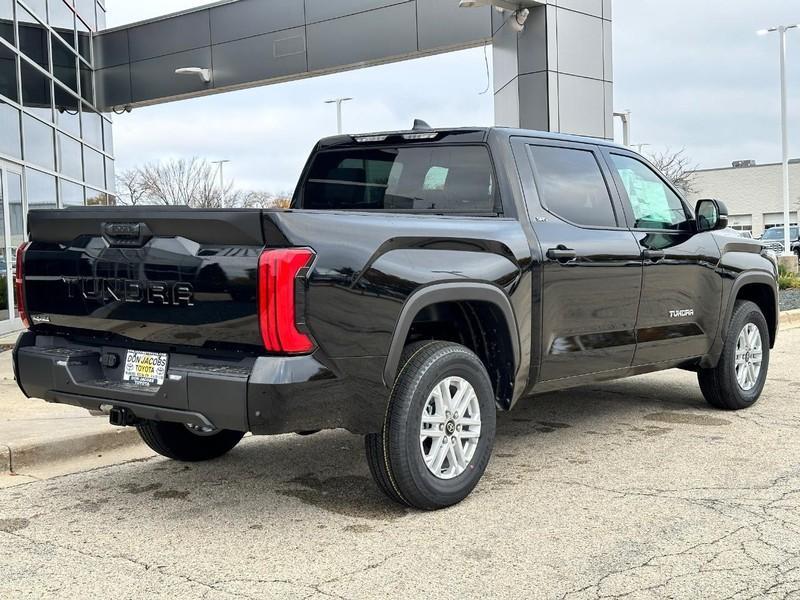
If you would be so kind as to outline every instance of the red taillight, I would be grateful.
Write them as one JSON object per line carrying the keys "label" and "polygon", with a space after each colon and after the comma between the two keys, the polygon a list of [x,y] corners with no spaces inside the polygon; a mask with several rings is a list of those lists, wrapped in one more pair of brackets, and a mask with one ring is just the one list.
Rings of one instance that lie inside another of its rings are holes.
{"label": "red taillight", "polygon": [[271,352],[289,354],[303,354],[311,352],[316,347],[310,336],[298,329],[297,288],[301,284],[302,271],[311,265],[315,255],[311,249],[305,248],[285,249],[266,250],[259,256],[258,281],[258,306],[260,331],[265,348]]}
{"label": "red taillight", "polygon": [[24,264],[25,252],[30,242],[23,242],[17,249],[16,257],[15,280],[16,299],[19,316],[25,328],[30,328],[30,321],[28,317],[25,300],[24,279]]}

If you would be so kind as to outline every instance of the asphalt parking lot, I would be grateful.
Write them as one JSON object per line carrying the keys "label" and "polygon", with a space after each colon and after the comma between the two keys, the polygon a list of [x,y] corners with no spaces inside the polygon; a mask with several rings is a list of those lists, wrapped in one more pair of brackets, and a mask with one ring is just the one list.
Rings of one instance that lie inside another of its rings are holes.
{"label": "asphalt parking lot", "polygon": [[764,397],[755,408],[735,414],[707,409],[692,374],[676,371],[543,396],[500,418],[494,456],[484,479],[467,502],[439,513],[414,513],[388,504],[371,483],[360,438],[337,430],[309,437],[248,438],[227,457],[211,463],[188,466],[153,457],[0,489],[0,598],[8,598],[371,598],[551,598],[555,599],[644,598],[800,598],[800,418],[798,414],[800,329],[782,332]]}

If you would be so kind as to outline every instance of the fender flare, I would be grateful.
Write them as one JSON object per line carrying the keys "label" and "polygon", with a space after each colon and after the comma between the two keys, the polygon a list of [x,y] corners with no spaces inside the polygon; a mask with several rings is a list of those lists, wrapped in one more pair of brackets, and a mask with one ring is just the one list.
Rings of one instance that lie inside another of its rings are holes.
{"label": "fender flare", "polygon": [[509,330],[514,358],[514,377],[520,366],[520,344],[517,323],[511,303],[505,292],[498,287],[487,283],[467,282],[454,282],[429,285],[415,291],[407,299],[401,311],[396,324],[386,361],[383,377],[388,388],[395,379],[400,366],[400,361],[407,336],[413,322],[418,313],[428,306],[444,302],[471,301],[481,301],[491,303],[502,311]]}
{"label": "fender flare", "polygon": [[775,277],[766,272],[746,272],[739,275],[733,283],[723,317],[722,326],[720,327],[721,335],[723,339],[727,332],[727,327],[732,317],[736,300],[740,290],[746,285],[755,284],[764,285],[768,287],[772,292],[775,305],[774,311],[776,322],[771,324],[773,337],[777,336],[778,322],[780,317],[779,302],[777,290],[777,285]]}

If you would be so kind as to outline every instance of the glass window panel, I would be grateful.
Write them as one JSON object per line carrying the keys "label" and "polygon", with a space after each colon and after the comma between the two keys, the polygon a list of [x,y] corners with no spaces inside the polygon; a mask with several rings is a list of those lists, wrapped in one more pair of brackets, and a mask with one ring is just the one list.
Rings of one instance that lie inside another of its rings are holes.
{"label": "glass window panel", "polygon": [[[6,254],[7,247],[5,233],[5,218],[2,210],[0,210],[0,320],[7,320],[9,316],[8,290],[7,286],[8,282],[8,278],[10,275],[8,266],[9,258]],[[3,192],[3,186],[0,184],[0,202],[4,201]]]}
{"label": "glass window panel", "polygon": [[24,241],[25,233],[22,194],[22,182],[21,175],[18,173],[7,171],[8,193],[7,201],[9,205],[11,242],[12,249],[17,247]]}
{"label": "glass window panel", "polygon": [[55,85],[55,102],[57,125],[63,130],[69,133],[75,137],[80,137],[80,100],[59,85]]}
{"label": "glass window panel", "polygon": [[95,9],[95,0],[76,0],[75,4],[78,14],[87,25],[95,31],[97,27]]}
{"label": "glass window panel", "polygon": [[13,0],[0,0],[0,37],[10,42],[13,46],[14,42],[13,7]]}
{"label": "glass window panel", "polygon": [[18,102],[17,69],[17,59],[14,52],[4,46],[0,45],[0,94]]}
{"label": "glass window panel", "polygon": [[689,218],[686,210],[681,200],[663,181],[652,169],[639,160],[626,156],[611,154],[614,165],[622,181],[634,214],[636,228],[651,229],[676,229],[680,230],[689,228]]}
{"label": "glass window panel", "polygon": [[98,5],[97,10],[97,27],[98,31],[102,31],[102,30],[106,29],[107,24],[106,11]]}
{"label": "glass window panel", "polygon": [[33,13],[45,23],[47,19],[46,4],[46,0],[26,0],[27,5],[35,12]]}
{"label": "glass window panel", "polygon": [[114,198],[103,192],[93,189],[87,188],[87,193],[86,206],[106,206],[115,204]]}
{"label": "glass window panel", "polygon": [[112,192],[116,191],[115,182],[115,165],[114,160],[105,157],[106,173],[106,181],[107,183],[106,188]]}
{"label": "glass window panel", "polygon": [[536,170],[536,184],[542,204],[552,213],[573,224],[598,227],[613,227],[617,225],[609,191],[597,160],[592,152],[583,150],[544,146],[530,146]]}
{"label": "glass window panel", "polygon": [[55,170],[55,159],[54,132],[53,128],[28,115],[23,115],[23,128],[24,150],[25,160],[32,163],[54,170]]}
{"label": "glass window panel", "polygon": [[81,149],[81,144],[77,141],[64,134],[59,133],[58,137],[60,161],[60,172],[75,179],[83,180]]}
{"label": "glass window panel", "polygon": [[83,140],[87,143],[98,148],[102,147],[103,140],[102,121],[101,115],[84,104],[82,113],[83,129]]}
{"label": "glass window panel", "polygon": [[78,50],[80,55],[88,62],[91,60],[91,37],[89,29],[80,19],[76,19],[78,39]]}
{"label": "glass window panel", "polygon": [[85,182],[96,187],[105,188],[105,168],[103,155],[84,145],[84,160]]}
{"label": "glass window panel", "polygon": [[103,118],[104,145],[104,150],[109,154],[113,154],[113,123]]}
{"label": "glass window panel", "polygon": [[30,112],[44,119],[52,121],[52,109],[51,80],[26,61],[22,59],[21,64],[22,86],[22,104]]}
{"label": "glass window panel", "polygon": [[93,83],[93,75],[92,70],[81,61],[80,66],[81,94],[82,98],[91,104],[94,104]]}
{"label": "glass window panel", "polygon": [[48,33],[46,28],[36,19],[31,16],[25,9],[18,5],[19,47],[22,52],[29,58],[44,69],[49,70]]}
{"label": "glass window panel", "polygon": [[59,38],[53,36],[52,40],[53,62],[53,75],[68,87],[78,93],[77,56],[68,46],[61,42]]}
{"label": "glass window panel", "polygon": [[61,0],[51,0],[49,4],[50,16],[50,24],[59,35],[71,46],[76,48],[75,33],[75,19],[73,11]]}
{"label": "glass window panel", "polygon": [[21,150],[20,111],[8,104],[0,101],[0,132],[3,132],[0,136],[0,152],[14,157],[20,159],[22,155]]}
{"label": "glass window panel", "polygon": [[82,206],[85,204],[84,195],[84,190],[83,186],[64,180],[60,180],[61,196],[61,207],[74,206]]}
{"label": "glass window panel", "polygon": [[26,171],[26,183],[28,206],[29,210],[48,208],[57,208],[56,179],[54,176],[50,175],[28,168]]}

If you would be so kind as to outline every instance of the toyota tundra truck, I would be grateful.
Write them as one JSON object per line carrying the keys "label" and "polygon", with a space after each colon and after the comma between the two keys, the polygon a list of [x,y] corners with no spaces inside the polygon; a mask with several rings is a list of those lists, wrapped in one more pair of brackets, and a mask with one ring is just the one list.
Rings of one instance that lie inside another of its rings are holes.
{"label": "toyota tundra truck", "polygon": [[212,460],[233,449],[246,433],[265,435],[343,428],[365,437],[367,463],[378,487],[393,501],[420,509],[438,509],[462,501],[476,485],[490,462],[497,414],[536,394],[671,368],[695,371],[703,394],[712,407],[736,411],[753,405],[762,393],[778,328],[776,268],[758,242],[723,234],[728,212],[720,200],[700,200],[694,208],[649,162],[628,149],[602,140],[503,128],[431,129],[422,125],[408,131],[336,136],[318,142],[305,166],[289,209],[202,210],[147,206],[30,211],[27,242],[20,247],[15,278],[20,314],[27,327],[14,348],[15,377],[26,396],[107,413],[113,425],[136,427],[145,443],[160,455],[180,461]]}

